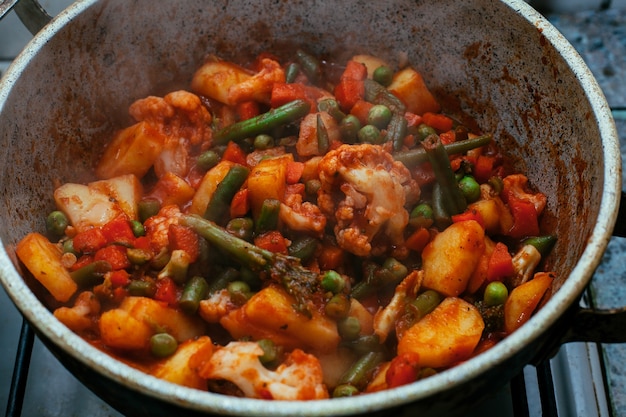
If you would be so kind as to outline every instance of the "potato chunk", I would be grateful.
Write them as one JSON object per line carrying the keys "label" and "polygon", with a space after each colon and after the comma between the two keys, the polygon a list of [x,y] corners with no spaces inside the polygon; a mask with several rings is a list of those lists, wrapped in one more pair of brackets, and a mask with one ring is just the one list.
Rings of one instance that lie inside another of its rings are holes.
{"label": "potato chunk", "polygon": [[439,234],[424,248],[422,255],[424,275],[423,286],[441,293],[447,296],[457,296],[465,290],[485,248],[484,229],[474,219],[453,224]]}
{"label": "potato chunk", "polygon": [[315,311],[310,318],[294,310],[294,299],[283,290],[277,287],[267,287],[254,295],[243,307],[230,313],[221,319],[220,323],[236,339],[251,337],[256,340],[270,338],[277,344],[285,346],[289,349],[300,348],[312,348],[317,351],[328,352],[336,349],[340,341],[335,322]]}
{"label": "potato chunk", "polygon": [[459,298],[450,297],[443,300],[438,307],[407,330],[403,335],[398,344],[398,355],[413,352],[419,354],[419,365],[423,367],[443,368],[451,366],[470,357],[480,340],[485,325],[480,313],[473,305]]}
{"label": "potato chunk", "polygon": [[65,213],[69,220],[70,224],[76,228],[78,232],[86,230],[93,227],[98,227],[102,226],[120,215],[125,214],[121,206],[111,199],[111,197],[97,189],[82,184],[66,183],[59,187],[54,192],[54,198],[57,208]]}
{"label": "potato chunk", "polygon": [[225,160],[222,161],[205,173],[192,200],[190,211],[191,214],[204,215],[209,202],[213,196],[219,184],[224,178],[235,163]]}
{"label": "potato chunk", "polygon": [[30,233],[23,238],[18,244],[16,248],[16,253],[18,257],[35,278],[38,281],[46,288],[57,301],[65,302],[69,300],[77,290],[77,285],[61,262],[61,258],[62,252],[60,248],[52,243],[44,236],[38,233]]}
{"label": "potato chunk", "polygon": [[125,212],[129,219],[138,219],[138,204],[142,197],[143,193],[143,187],[137,176],[130,174],[115,177],[105,180],[97,181],[93,182],[88,185],[90,189],[98,191],[108,196],[112,200],[118,204],[121,209]]}
{"label": "potato chunk", "polygon": [[263,203],[267,199],[276,199],[284,203],[284,198],[286,186],[286,182],[287,166],[289,162],[293,161],[293,157],[290,153],[272,158],[263,159],[252,169],[248,178],[248,195],[254,219],[258,219]]}
{"label": "potato chunk", "polygon": [[505,304],[504,312],[505,324],[505,331],[510,334],[516,330],[529,320],[544,295],[551,285],[554,277],[552,273],[540,272],[534,275],[533,279],[530,280],[512,290]]}
{"label": "potato chunk", "polygon": [[391,92],[402,100],[407,107],[408,111],[416,114],[421,115],[427,112],[439,112],[440,108],[439,104],[427,87],[420,73],[410,67],[406,67],[395,74],[391,83],[388,88]]}
{"label": "potato chunk", "polygon": [[127,174],[133,174],[140,178],[146,174],[162,151],[166,138],[159,129],[147,122],[141,122],[124,129],[118,132],[105,150],[103,155],[95,171],[96,175],[100,178],[104,179]]}
{"label": "potato chunk", "polygon": [[213,350],[213,345],[211,339],[207,336],[202,336],[197,339],[188,341],[180,345],[175,353],[157,364],[151,373],[155,377],[187,387],[205,390],[207,389],[205,378],[200,377],[195,366],[194,359],[196,355],[201,356],[207,360],[211,357]]}
{"label": "potato chunk", "polygon": [[233,63],[221,60],[216,57],[210,57],[196,72],[192,78],[191,85],[193,91],[212,98],[222,103],[229,105],[237,104],[231,98],[229,94],[231,88],[251,78],[254,74],[244,68]]}

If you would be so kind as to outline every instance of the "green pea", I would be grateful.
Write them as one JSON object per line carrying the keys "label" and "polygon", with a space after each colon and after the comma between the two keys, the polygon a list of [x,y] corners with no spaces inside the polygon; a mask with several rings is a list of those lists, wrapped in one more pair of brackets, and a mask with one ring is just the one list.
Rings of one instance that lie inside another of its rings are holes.
{"label": "green pea", "polygon": [[139,218],[142,223],[150,217],[154,216],[158,213],[161,207],[161,203],[157,199],[151,198],[146,199],[142,200],[138,203],[138,210]]}
{"label": "green pea", "polygon": [[343,278],[340,274],[333,270],[329,270],[324,273],[322,277],[321,284],[322,288],[335,294],[339,293],[343,290],[345,286],[345,282]]}
{"label": "green pea", "polygon": [[358,133],[362,126],[361,122],[359,120],[356,116],[350,114],[340,121],[339,128],[343,142],[347,143],[352,144],[356,142],[358,138]]}
{"label": "green pea", "polygon": [[67,239],[63,241],[62,246],[63,253],[68,253],[77,254],[77,253],[74,248],[73,241],[73,239]]}
{"label": "green pea", "polygon": [[232,300],[237,304],[243,304],[251,297],[252,293],[250,286],[246,282],[237,280],[238,281],[233,281],[228,284],[227,289]]}
{"label": "green pea", "polygon": [[325,304],[325,312],[327,316],[333,319],[342,319],[347,317],[350,311],[351,304],[349,298],[344,294],[336,294]]}
{"label": "green pea", "polygon": [[153,355],[157,357],[162,358],[170,356],[177,350],[178,344],[175,338],[171,335],[167,333],[157,333],[150,338],[150,348]]}
{"label": "green pea", "polygon": [[390,121],[392,116],[392,112],[387,106],[380,104],[376,104],[370,108],[367,118],[367,122],[372,125],[380,129],[384,129],[388,125]]}
{"label": "green pea", "polygon": [[374,70],[372,77],[374,80],[383,86],[386,87],[390,85],[393,79],[394,74],[392,69],[386,65],[382,65]]}
{"label": "green pea", "polygon": [[435,129],[425,124],[420,124],[417,129],[417,133],[416,138],[417,136],[418,141],[422,141],[427,137],[431,135],[436,135],[437,133]]}
{"label": "green pea", "polygon": [[321,187],[321,181],[317,179],[310,179],[305,182],[305,191],[307,195],[312,196],[313,196],[317,195],[318,191]]}
{"label": "green pea", "polygon": [[255,137],[254,140],[253,144],[255,149],[260,150],[265,150],[274,147],[274,139],[271,135],[265,134],[260,134]]}
{"label": "green pea", "polygon": [[477,201],[480,197],[481,193],[480,186],[473,176],[465,175],[458,183],[459,186],[467,202],[470,203]]}
{"label": "green pea", "polygon": [[376,126],[369,124],[362,127],[358,132],[358,138],[359,142],[363,143],[378,144],[382,144],[384,141],[384,137]]}
{"label": "green pea", "polygon": [[428,228],[433,224],[434,220],[434,215],[433,210],[430,204],[426,203],[420,203],[411,211],[409,221],[410,224],[415,227],[424,227]]}
{"label": "green pea", "polygon": [[484,294],[484,303],[488,306],[494,306],[501,305],[505,303],[508,296],[508,289],[505,284],[499,281],[493,281],[488,284],[485,289]]}
{"label": "green pea", "polygon": [[262,339],[257,342],[263,351],[263,355],[259,357],[260,362],[265,365],[270,364],[278,360],[280,354],[280,350],[271,339]]}
{"label": "green pea", "polygon": [[137,248],[127,248],[126,253],[128,258],[131,263],[138,266],[144,265],[152,259],[152,254],[147,251],[143,249]]}
{"label": "green pea", "polygon": [[204,170],[208,170],[218,164],[220,160],[220,155],[213,150],[208,150],[199,155],[196,163],[198,167]]}
{"label": "green pea", "polygon": [[232,235],[244,240],[250,241],[252,239],[254,228],[254,223],[252,219],[248,217],[241,217],[232,219],[228,222],[226,226],[226,230]]}
{"label": "green pea", "polygon": [[50,233],[56,236],[63,236],[67,227],[69,224],[69,220],[63,212],[57,210],[52,212],[47,216],[46,221],[46,230]]}
{"label": "green pea", "polygon": [[340,121],[346,116],[341,110],[338,103],[335,99],[323,99],[318,102],[317,107],[320,112],[322,111],[326,112],[332,116],[335,120]]}
{"label": "green pea", "polygon": [[350,316],[337,321],[337,327],[339,334],[343,340],[347,341],[356,340],[359,336],[361,329],[359,320],[356,317]]}

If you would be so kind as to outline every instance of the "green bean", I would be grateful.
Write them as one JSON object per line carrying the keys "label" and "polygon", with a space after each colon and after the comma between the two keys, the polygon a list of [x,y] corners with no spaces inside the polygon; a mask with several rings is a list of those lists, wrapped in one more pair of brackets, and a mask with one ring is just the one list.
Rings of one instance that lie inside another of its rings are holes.
{"label": "green bean", "polygon": [[357,117],[350,114],[341,120],[339,127],[340,132],[343,142],[350,144],[352,144],[356,142],[358,138],[358,133],[362,127],[361,123]]}
{"label": "green bean", "polygon": [[325,272],[322,276],[321,281],[321,286],[324,290],[329,291],[335,294],[342,292],[345,287],[345,280],[340,274],[333,270],[330,270]]}
{"label": "green bean", "polygon": [[419,320],[436,308],[443,299],[443,297],[437,292],[433,290],[426,290],[426,291],[418,295],[415,300],[408,305],[408,307],[412,313],[415,321]]}
{"label": "green bean", "polygon": [[504,304],[508,296],[508,289],[505,284],[499,281],[492,281],[486,286],[484,291],[483,300],[486,306],[490,307]]}
{"label": "green bean", "polygon": [[473,177],[469,175],[464,175],[461,179],[458,184],[460,188],[463,195],[468,203],[472,203],[476,201],[480,198],[481,193],[480,186],[477,181]]}
{"label": "green bean", "polygon": [[200,303],[208,294],[209,287],[206,279],[200,276],[194,276],[186,283],[179,301],[179,305],[184,312],[188,314],[195,314],[199,307]]}
{"label": "green bean", "polygon": [[296,51],[296,56],[298,63],[299,63],[303,73],[304,73],[312,84],[316,84],[320,80],[321,74],[321,67],[319,62],[316,57],[300,49]]}
{"label": "green bean", "polygon": [[299,64],[294,62],[295,63],[292,63],[288,64],[285,70],[285,82],[288,83],[293,83],[296,79],[300,71],[300,67]]}
{"label": "green bean", "polygon": [[200,168],[206,171],[212,168],[219,163],[220,159],[221,159],[219,154],[213,150],[208,150],[200,154],[195,164]]}
{"label": "green bean", "polygon": [[111,264],[109,262],[102,260],[98,260],[84,266],[70,273],[71,278],[77,283],[79,287],[90,287],[98,284],[102,282],[106,273],[112,270]]}
{"label": "green bean", "polygon": [[548,255],[554,246],[556,242],[557,238],[551,235],[546,235],[544,236],[531,237],[522,241],[522,245],[532,245],[538,250],[542,257],[544,257]]}
{"label": "green bean", "polygon": [[376,144],[381,144],[385,142],[385,136],[381,134],[380,130],[376,127],[368,124],[364,126],[359,130],[357,135],[359,142],[363,143]]}
{"label": "green bean", "polygon": [[215,132],[213,139],[214,144],[218,145],[222,145],[226,144],[230,141],[239,142],[246,138],[255,136],[262,133],[268,133],[280,126],[293,122],[309,113],[310,105],[307,101],[298,99],[276,108],[272,109],[268,112],[243,121],[238,122],[228,126]]}
{"label": "green bean", "polygon": [[424,140],[427,137],[433,134],[437,135],[437,131],[433,128],[423,123],[421,123],[417,128],[416,139],[420,142]]}
{"label": "green bean", "polygon": [[159,253],[151,257],[150,262],[150,267],[153,269],[158,270],[162,270],[167,265],[171,258],[170,253],[170,252],[166,250],[161,250]]}
{"label": "green bean", "polygon": [[69,224],[69,221],[66,215],[62,211],[56,210],[50,213],[46,218],[46,230],[53,235],[59,237],[64,235],[66,229]]}
{"label": "green bean", "polygon": [[346,318],[350,311],[351,302],[345,294],[335,294],[326,304],[324,309],[326,316],[336,320]]}
{"label": "green bean", "polygon": [[[462,141],[457,141],[443,146],[447,154],[450,155],[464,153],[470,150],[484,146],[488,144],[492,140],[492,136],[488,134],[489,135],[484,135]],[[402,163],[409,168],[414,167],[429,160],[427,154],[423,147],[418,147],[407,151],[398,152],[394,154],[394,158]]]}
{"label": "green bean", "polygon": [[372,73],[373,80],[385,87],[389,86],[391,84],[394,74],[392,69],[386,65],[382,65],[374,70],[373,75]]}
{"label": "green bean", "polygon": [[167,333],[157,333],[150,338],[150,347],[151,353],[155,356],[159,358],[164,358],[172,355],[178,348],[178,344],[175,338],[171,335]]}
{"label": "green bean", "polygon": [[316,119],[316,127],[318,147],[318,152],[321,154],[325,154],[328,150],[330,146],[330,141],[328,133],[326,127],[323,122],[320,114],[318,112]]}
{"label": "green bean", "polygon": [[365,100],[374,104],[385,104],[393,112],[398,112],[402,114],[406,111],[406,107],[403,102],[386,88],[374,80],[368,79],[364,79],[365,91]]}
{"label": "green bean", "polygon": [[432,166],[437,182],[441,187],[443,202],[449,215],[454,215],[462,212],[467,208],[467,203],[464,196],[459,187],[455,177],[454,172],[451,167],[449,158],[444,148],[438,135],[431,135],[422,142]]}
{"label": "green bean", "polygon": [[404,138],[406,137],[408,128],[408,123],[405,117],[401,114],[396,112],[392,114],[391,120],[387,127],[387,141],[390,141],[393,145],[393,151],[400,151],[404,144]]}
{"label": "green bean", "polygon": [[300,259],[304,263],[312,259],[316,252],[318,248],[319,244],[319,240],[311,236],[303,236],[297,238],[293,240],[291,244],[288,248],[289,255]]}
{"label": "green bean", "polygon": [[224,178],[218,185],[212,197],[207,206],[204,216],[205,219],[215,222],[217,224],[222,224],[226,222],[229,212],[231,202],[234,196],[247,179],[249,172],[249,168],[239,165],[233,165]]}
{"label": "green bean", "polygon": [[386,128],[390,121],[392,116],[391,110],[386,106],[382,104],[374,104],[370,109],[367,116],[367,123],[375,126],[379,129],[383,129]]}
{"label": "green bean", "polygon": [[351,296],[360,300],[372,294],[389,285],[395,285],[401,281],[406,275],[408,271],[406,267],[393,258],[389,258],[385,262],[383,266],[378,266],[373,263],[367,263],[364,267],[364,276],[362,280],[352,287]]}
{"label": "green bean", "polygon": [[346,114],[341,110],[337,100],[330,98],[320,100],[317,104],[318,111],[322,112],[322,111],[327,113],[332,116],[335,120],[339,122],[345,118]]}
{"label": "green bean", "polygon": [[211,294],[227,288],[229,283],[236,281],[240,276],[240,272],[235,269],[236,268],[228,267],[223,270],[219,272],[217,276],[213,281],[209,282],[208,294]]}
{"label": "green bean", "polygon": [[359,389],[349,384],[340,384],[335,387],[332,394],[332,397],[335,398],[349,397],[357,395],[360,393]]}
{"label": "green bean", "polygon": [[248,217],[241,217],[232,219],[228,222],[225,228],[230,234],[244,240],[249,241],[252,239],[254,231],[254,223],[252,219]]}
{"label": "green bean", "polygon": [[376,369],[385,359],[384,353],[380,352],[368,352],[355,361],[349,369],[344,373],[340,379],[340,385],[348,384],[362,390],[367,384],[372,375]]}
{"label": "green bean", "polygon": [[441,229],[445,228],[451,224],[451,218],[444,203],[444,197],[441,185],[436,182],[433,184],[432,195],[432,199],[433,219],[436,226]]}
{"label": "green bean", "polygon": [[146,280],[140,280],[136,279],[131,281],[127,287],[128,295],[135,296],[150,297],[150,298],[154,296],[156,292],[156,286],[154,282]]}
{"label": "green bean", "polygon": [[260,234],[272,230],[276,230],[278,226],[280,208],[281,204],[279,200],[273,198],[269,198],[263,201],[261,208],[255,227],[255,233]]}
{"label": "green bean", "polygon": [[375,334],[370,335],[366,335],[360,336],[352,340],[346,341],[341,341],[341,346],[348,348],[353,352],[358,355],[362,355],[369,352],[386,352],[386,348],[385,345],[381,344],[379,336]]}
{"label": "green bean", "polygon": [[161,204],[159,200],[152,198],[147,198],[142,200],[138,204],[138,210],[139,220],[143,223],[149,218],[157,214],[161,208]]}
{"label": "green bean", "polygon": [[403,264],[394,258],[389,256],[384,262],[382,266],[383,269],[391,274],[390,281],[394,283],[399,282],[403,279],[408,275],[408,268]]}

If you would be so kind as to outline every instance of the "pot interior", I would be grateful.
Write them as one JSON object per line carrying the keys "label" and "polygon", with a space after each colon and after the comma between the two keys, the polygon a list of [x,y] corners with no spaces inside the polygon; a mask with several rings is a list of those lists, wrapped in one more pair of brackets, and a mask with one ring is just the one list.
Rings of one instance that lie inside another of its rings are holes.
{"label": "pot interior", "polygon": [[[596,222],[612,222],[611,218],[599,219],[604,193],[619,190],[618,178],[607,177],[607,164],[614,168],[617,160],[605,160],[614,150],[598,118],[604,100],[596,84],[581,82],[587,75],[582,61],[576,59],[551,27],[522,2],[440,0],[436,2],[400,0],[380,2],[347,1],[338,3],[315,1],[188,0],[177,2],[111,0],[82,2],[65,11],[28,46],[3,81],[0,92],[0,186],[2,193],[0,200],[0,236],[9,259],[15,259],[13,247],[28,231],[44,229],[44,218],[53,208],[52,191],[63,182],[83,182],[93,179],[92,169],[103,147],[116,129],[131,123],[126,110],[135,99],[188,87],[191,75],[207,55],[214,54],[225,59],[246,60],[265,50],[286,57],[298,46],[318,56],[341,62],[358,53],[375,54],[397,65],[407,61],[419,71],[442,102],[446,111],[462,119],[473,119],[483,132],[491,132],[520,171],[527,173],[531,184],[549,197],[543,226],[558,236],[558,242],[546,266],[559,272],[559,287],[576,266],[591,239],[609,239],[597,236]],[[19,265],[5,266],[2,278],[5,287],[20,280]],[[589,280],[590,274],[569,279]]]}

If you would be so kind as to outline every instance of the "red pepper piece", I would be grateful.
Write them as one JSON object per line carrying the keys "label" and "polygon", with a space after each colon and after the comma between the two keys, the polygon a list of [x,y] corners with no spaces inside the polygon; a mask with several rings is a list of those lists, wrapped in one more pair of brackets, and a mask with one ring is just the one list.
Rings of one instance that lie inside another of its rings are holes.
{"label": "red pepper piece", "polygon": [[102,232],[106,239],[108,244],[115,243],[133,244],[135,237],[131,227],[126,217],[124,216],[119,216],[107,223],[102,228]]}
{"label": "red pepper piece", "polygon": [[514,271],[514,268],[511,256],[506,245],[501,242],[497,242],[488,263],[486,281],[491,282],[496,280],[500,281],[504,278],[513,275]]}
{"label": "red pepper piece", "polygon": [[95,261],[102,260],[109,262],[113,270],[118,270],[127,268],[131,266],[131,264],[127,256],[126,247],[118,245],[110,245],[105,247],[98,250],[95,254],[94,259]]}
{"label": "red pepper piece", "polygon": [[416,381],[418,377],[420,368],[418,364],[419,362],[419,354],[412,352],[406,353],[397,356],[392,360],[388,369],[385,375],[385,379],[388,388],[393,388],[404,385]]}
{"label": "red pepper piece", "polygon": [[73,238],[73,245],[75,250],[80,253],[94,253],[98,250],[103,247],[108,243],[107,239],[103,233],[101,228],[92,228],[79,233]]}
{"label": "red pepper piece", "polygon": [[335,97],[340,105],[341,109],[345,112],[349,112],[357,101],[364,98],[365,90],[364,81],[367,76],[367,68],[363,64],[356,61],[350,60],[347,64],[346,68],[340,78],[339,82],[336,86],[334,92]]}
{"label": "red pepper piece", "polygon": [[254,244],[263,249],[268,250],[275,253],[279,253],[286,254],[288,253],[286,240],[279,231],[273,230],[262,234],[255,238]]}
{"label": "red pepper piece", "polygon": [[196,261],[199,255],[199,239],[197,234],[190,228],[176,224],[169,225],[168,233],[168,237],[170,250],[184,250],[190,257],[190,262],[192,263]]}

